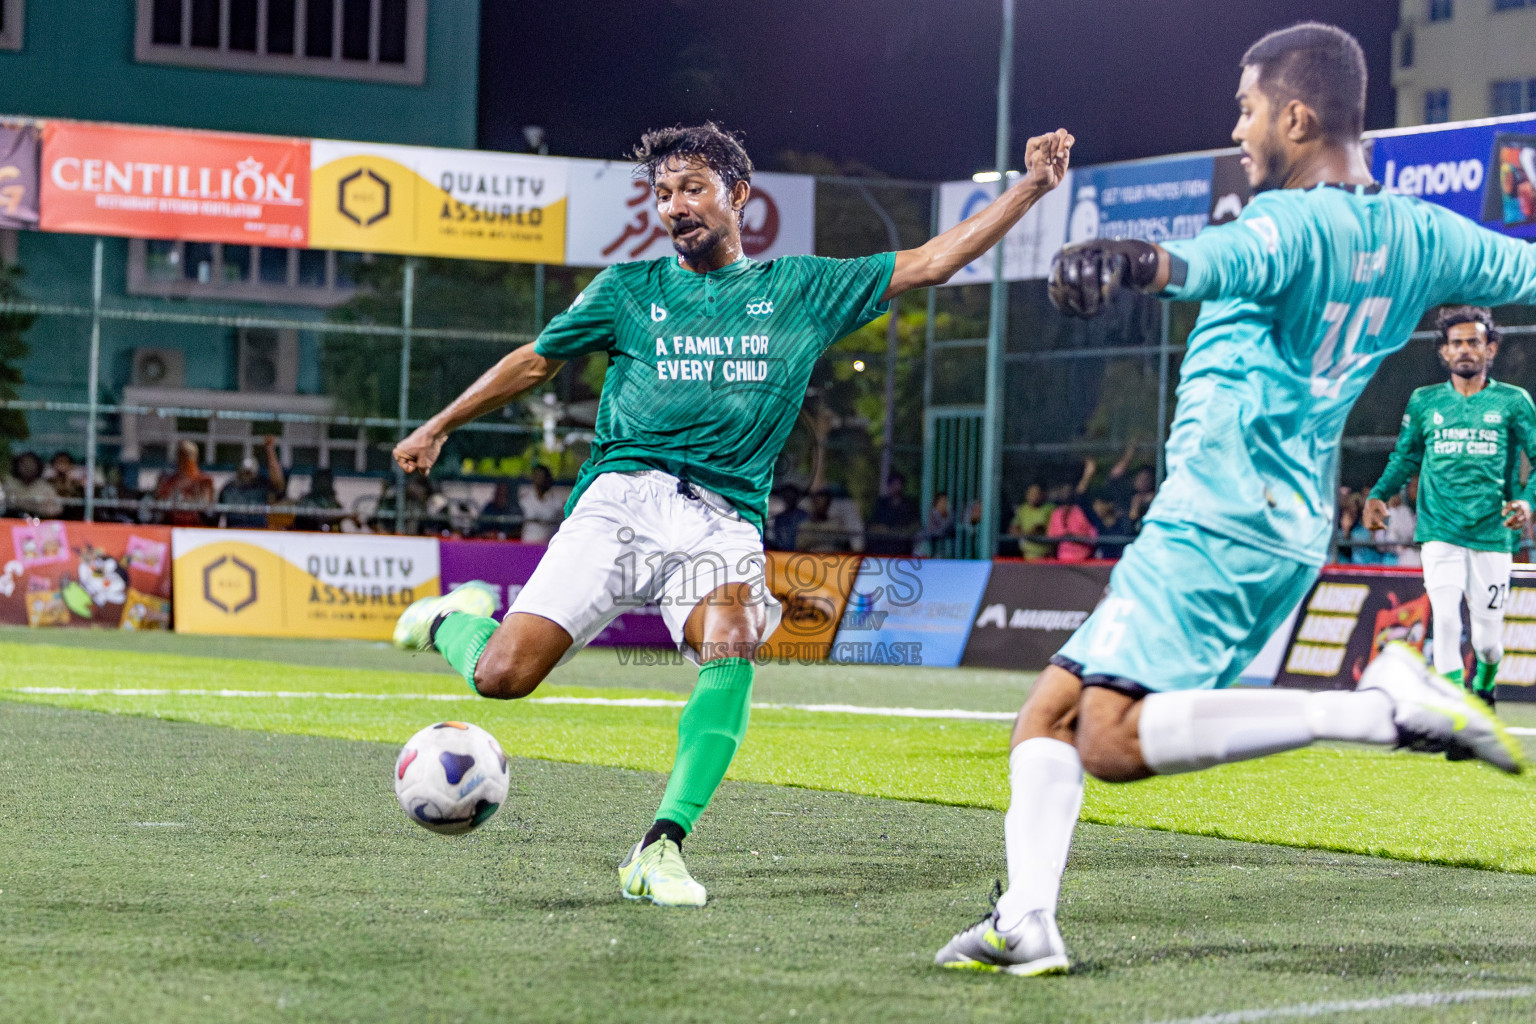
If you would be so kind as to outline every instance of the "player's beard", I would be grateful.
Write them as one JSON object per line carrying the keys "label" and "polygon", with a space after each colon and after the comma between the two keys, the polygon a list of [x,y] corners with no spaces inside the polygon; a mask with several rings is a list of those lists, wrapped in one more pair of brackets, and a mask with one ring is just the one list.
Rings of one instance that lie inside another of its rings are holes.
{"label": "player's beard", "polygon": [[1266,131],[1263,148],[1262,178],[1254,187],[1255,193],[1284,188],[1289,176],[1290,169],[1285,164],[1277,125],[1272,120]]}
{"label": "player's beard", "polygon": [[[706,228],[698,221],[681,221],[673,226],[672,242],[677,253],[686,260],[693,261],[706,257],[723,242],[720,232]],[[703,229],[693,238],[686,242],[678,236],[697,227]]]}

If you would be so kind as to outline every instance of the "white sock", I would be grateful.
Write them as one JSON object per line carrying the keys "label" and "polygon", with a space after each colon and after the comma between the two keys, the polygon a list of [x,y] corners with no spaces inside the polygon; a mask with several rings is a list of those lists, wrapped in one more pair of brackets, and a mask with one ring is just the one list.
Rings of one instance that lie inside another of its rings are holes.
{"label": "white sock", "polygon": [[1444,675],[1450,672],[1464,669],[1462,658],[1462,638],[1463,626],[1461,612],[1463,594],[1459,588],[1438,587],[1429,592],[1433,624],[1433,660],[1436,673]]}
{"label": "white sock", "polygon": [[1319,739],[1392,745],[1398,739],[1389,698],[1377,691],[1331,691],[1316,693],[1298,690],[1268,689],[1264,690],[1194,690],[1151,694],[1143,700],[1138,730],[1143,761],[1155,774],[1176,774],[1256,758],[1306,746]]}
{"label": "white sock", "polygon": [[1016,926],[1027,913],[1037,910],[1055,911],[1060,883],[1083,798],[1083,769],[1074,746],[1051,738],[1033,738],[1016,745],[1010,753],[1010,805],[1004,820],[1009,886],[997,903],[999,926],[1006,930]]}

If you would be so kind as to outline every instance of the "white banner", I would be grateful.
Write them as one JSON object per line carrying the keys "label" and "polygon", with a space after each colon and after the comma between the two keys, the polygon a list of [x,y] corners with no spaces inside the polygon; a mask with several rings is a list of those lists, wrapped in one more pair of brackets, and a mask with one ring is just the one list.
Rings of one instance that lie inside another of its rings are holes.
{"label": "white banner", "polygon": [[[655,200],[645,180],[633,178],[634,165],[626,162],[570,160],[566,263],[575,266],[604,266],[620,262],[655,259],[675,252],[656,212]],[[759,261],[814,252],[815,182],[813,176],[755,172],[745,216],[743,243],[746,255]]]}
{"label": "white banner", "polygon": [[[1073,188],[1072,173],[1068,172],[1067,179],[1040,200],[1004,238],[1004,279],[1012,281],[1046,278],[1053,257],[1065,242],[1069,203]],[[997,195],[998,184],[991,183],[982,184],[967,180],[941,184],[939,198],[939,232],[946,231],[990,204]],[[947,284],[954,285],[990,283],[993,276],[993,252],[989,251],[954,275]]]}

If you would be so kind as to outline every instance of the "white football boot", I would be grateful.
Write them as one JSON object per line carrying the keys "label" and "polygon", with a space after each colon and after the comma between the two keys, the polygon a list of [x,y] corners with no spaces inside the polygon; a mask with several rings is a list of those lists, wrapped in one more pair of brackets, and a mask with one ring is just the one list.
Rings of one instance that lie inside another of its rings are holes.
{"label": "white football boot", "polygon": [[471,581],[442,596],[421,598],[410,605],[399,617],[393,635],[393,644],[400,649],[424,651],[433,649],[431,639],[432,625],[441,617],[456,611],[483,617],[493,617],[499,604],[499,590],[494,585],[479,581]]}

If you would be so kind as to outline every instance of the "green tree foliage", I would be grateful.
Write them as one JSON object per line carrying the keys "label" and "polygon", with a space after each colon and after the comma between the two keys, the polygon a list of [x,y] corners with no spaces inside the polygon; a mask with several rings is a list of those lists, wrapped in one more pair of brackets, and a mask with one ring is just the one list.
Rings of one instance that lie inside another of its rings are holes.
{"label": "green tree foliage", "polygon": [[[36,318],[30,315],[8,313],[0,315],[0,400],[19,399],[23,378],[20,364],[30,350],[24,336]],[[8,468],[11,455],[11,442],[29,438],[29,429],[25,413],[18,410],[0,410],[0,464]],[[18,301],[21,297],[18,281],[22,271],[18,266],[0,268],[0,301]]]}

